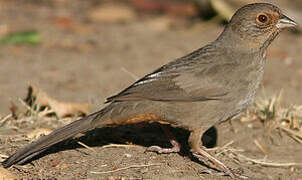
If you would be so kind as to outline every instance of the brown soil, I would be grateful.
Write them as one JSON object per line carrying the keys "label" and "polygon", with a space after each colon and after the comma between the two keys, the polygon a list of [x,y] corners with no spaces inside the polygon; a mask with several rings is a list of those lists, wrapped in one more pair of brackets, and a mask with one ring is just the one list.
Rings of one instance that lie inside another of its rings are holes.
{"label": "brown soil", "polygon": [[[74,4],[46,4],[43,0],[38,6],[30,3],[0,1],[0,9],[1,25],[5,24],[14,31],[29,29],[36,29],[42,35],[42,44],[35,46],[7,45],[1,45],[0,86],[0,113],[2,117],[9,112],[10,101],[16,101],[17,97],[24,97],[28,82],[32,83],[43,89],[57,99],[65,101],[92,102],[94,111],[103,108],[104,98],[115,94],[135,81],[135,77],[140,77],[171,60],[182,56],[198,48],[215,39],[224,27],[220,25],[198,21],[194,23],[172,17],[173,24],[172,28],[157,27],[154,23],[157,16],[144,16],[126,23],[98,23],[90,20],[87,15],[93,4],[76,0]],[[14,167],[9,170],[21,177],[69,179],[200,179],[229,179],[199,173],[207,168],[198,162],[191,158],[186,142],[188,132],[181,129],[170,128],[184,146],[181,153],[169,154],[158,154],[150,152],[145,152],[146,147],[153,145],[169,146],[169,142],[156,124],[142,126],[138,125],[96,130],[79,140],[93,148],[94,152],[76,144],[76,141],[70,141],[57,145],[27,165]],[[251,123],[242,123],[235,119],[232,126],[227,123],[217,127],[218,136],[217,145],[221,146],[233,140],[232,148],[244,150],[243,154],[248,157],[258,159],[266,157],[268,161],[283,163],[291,162],[302,163],[301,145],[285,134],[280,134],[275,131],[269,132],[258,120]],[[302,104],[301,92],[302,68],[301,54],[302,50],[302,35],[284,32],[274,42],[269,50],[262,90],[268,96],[278,93],[282,88],[284,103],[289,104]],[[297,179],[302,178],[302,169],[298,167],[289,168],[267,167],[255,164],[243,163],[237,163],[226,155],[222,155],[217,157],[235,170],[242,170],[244,175],[250,176],[254,179]],[[13,141],[8,134],[0,138],[0,154],[10,155],[29,141]],[[56,17],[66,17],[72,19],[72,28],[65,28],[57,24]],[[101,172],[113,170],[134,165],[145,165],[156,164],[152,166],[126,169],[115,172],[100,174],[93,173],[93,171]],[[140,146],[118,147],[106,147],[109,143],[122,144],[129,142]],[[268,151],[266,155],[255,145],[254,140],[258,140]],[[213,136],[210,134],[210,142],[214,141]],[[22,131],[23,133],[32,129],[32,127]]]}

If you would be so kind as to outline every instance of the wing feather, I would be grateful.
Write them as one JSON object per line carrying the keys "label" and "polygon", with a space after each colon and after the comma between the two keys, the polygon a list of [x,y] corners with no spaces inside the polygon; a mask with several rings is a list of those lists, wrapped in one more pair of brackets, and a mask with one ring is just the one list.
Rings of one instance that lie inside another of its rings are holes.
{"label": "wing feather", "polygon": [[165,65],[137,81],[127,88],[116,95],[108,98],[106,103],[116,101],[150,100],[157,101],[194,101],[217,100],[222,98],[229,93],[229,89],[227,87],[227,82],[221,81],[219,77],[223,73],[227,75],[231,70],[233,66],[229,66],[216,58],[214,62],[212,56],[218,54],[214,47],[210,46],[206,46],[184,57],[180,58]]}

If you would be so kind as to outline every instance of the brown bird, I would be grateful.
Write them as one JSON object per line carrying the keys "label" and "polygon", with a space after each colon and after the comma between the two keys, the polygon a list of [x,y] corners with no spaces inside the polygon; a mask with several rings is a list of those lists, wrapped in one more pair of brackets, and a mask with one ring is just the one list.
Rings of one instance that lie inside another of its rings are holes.
{"label": "brown bird", "polygon": [[[190,131],[190,135],[188,141],[193,155],[202,161],[210,162],[223,171],[224,175],[228,175],[234,178],[239,177],[220,161],[207,152],[201,144],[201,136],[208,128],[230,119],[245,109],[252,100],[261,81],[264,70],[266,49],[282,29],[298,25],[294,21],[282,14],[279,8],[271,4],[263,3],[245,5],[235,13],[229,23],[219,37],[211,43],[185,56],[171,62],[148,74],[116,95],[106,99],[109,105],[99,111],[63,127],[40,139],[28,145],[11,156],[2,163],[5,168],[15,164],[22,164],[57,143],[67,139],[79,133],[97,128],[144,122],[156,122],[184,128]],[[161,153],[178,152],[180,147],[175,139],[170,139],[173,147],[165,149],[155,146],[148,149]]]}

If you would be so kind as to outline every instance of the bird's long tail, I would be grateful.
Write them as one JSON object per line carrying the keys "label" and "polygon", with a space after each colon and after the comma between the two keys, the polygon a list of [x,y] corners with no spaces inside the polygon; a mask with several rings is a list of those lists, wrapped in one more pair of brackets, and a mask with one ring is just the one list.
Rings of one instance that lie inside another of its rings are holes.
{"label": "bird's long tail", "polygon": [[88,131],[93,129],[95,125],[94,120],[101,118],[103,115],[103,110],[99,111],[65,126],[54,131],[50,134],[42,137],[36,141],[28,145],[14,154],[12,155],[3,162],[2,163],[3,167],[10,167],[11,165],[18,164],[22,164],[28,160],[39,154],[44,151],[51,146],[57,143],[67,139],[79,133]]}

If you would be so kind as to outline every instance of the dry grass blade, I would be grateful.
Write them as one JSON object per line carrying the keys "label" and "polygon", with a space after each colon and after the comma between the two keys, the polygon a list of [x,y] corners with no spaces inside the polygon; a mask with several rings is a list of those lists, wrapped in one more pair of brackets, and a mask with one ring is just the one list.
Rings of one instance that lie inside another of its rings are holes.
{"label": "dry grass blade", "polygon": [[291,136],[289,137],[291,137],[298,142],[302,144],[302,134],[301,132],[299,133],[295,131],[288,128],[287,128],[280,126],[279,127],[280,129],[284,131],[288,134]]}
{"label": "dry grass blade", "polygon": [[20,98],[18,98],[18,100],[30,113],[35,115],[36,113],[37,115],[37,111],[34,110],[36,109],[34,109],[28,105],[25,101]]}
{"label": "dry grass blade", "polygon": [[236,157],[237,155],[238,159],[239,159],[250,162],[254,164],[258,164],[263,166],[274,167],[285,167],[298,166],[302,166],[302,163],[293,163],[295,162],[285,163],[269,162],[264,159],[266,158],[262,159],[256,159],[250,158],[241,154],[240,154],[233,152]]}
{"label": "dry grass blade", "polygon": [[217,156],[223,154],[227,156],[231,159],[235,161],[234,162],[239,164],[245,162],[249,162],[254,164],[258,164],[262,166],[273,167],[285,167],[298,166],[302,166],[302,163],[298,163],[292,162],[288,163],[270,162],[267,161],[266,158],[260,159],[256,159],[250,158],[238,152],[243,152],[243,150],[239,149],[235,149],[229,146],[234,142],[231,141],[224,146],[220,148],[216,148],[217,152],[216,153]]}
{"label": "dry grass blade", "polygon": [[97,152],[92,148],[85,144],[79,141],[77,143],[81,145],[87,149],[95,153]]}
{"label": "dry grass blade", "polygon": [[[270,98],[264,98],[258,99],[255,103],[253,110],[247,111],[241,122],[251,122],[247,120],[245,120],[251,117],[255,117],[254,120],[259,120],[263,123],[266,128],[275,129],[280,129],[298,142],[302,144],[302,106],[293,105],[291,106],[282,106],[281,103],[282,96],[282,92],[278,93],[280,94],[274,96]],[[265,153],[266,151],[256,142],[254,143]]]}
{"label": "dry grass blade", "polygon": [[209,149],[206,150],[211,151],[215,151],[215,155],[218,156],[226,154],[228,154],[228,152],[244,152],[244,150],[242,149],[236,149],[231,147],[231,146],[234,142],[235,141],[231,141],[229,142],[223,146],[222,147],[218,147]]}
{"label": "dry grass blade", "polygon": [[259,141],[255,139],[254,142],[257,147],[265,154],[268,154],[268,150],[261,145]]}
{"label": "dry grass blade", "polygon": [[12,117],[12,114],[11,114],[7,115],[7,116],[2,118],[1,120],[0,118],[0,125],[4,124],[8,119]]}
{"label": "dry grass blade", "polygon": [[127,167],[115,169],[116,170],[106,171],[102,172],[90,171],[90,173],[97,174],[104,174],[117,172],[122,170],[126,170],[132,168],[141,168],[153,166],[159,166],[162,164],[157,163],[159,164],[155,164],[139,165],[132,165]]}
{"label": "dry grass blade", "polygon": [[143,147],[138,145],[134,145],[130,144],[131,145],[125,144],[110,144],[102,146],[102,148],[120,148],[121,147],[126,148],[130,147],[141,148],[145,148]]}

